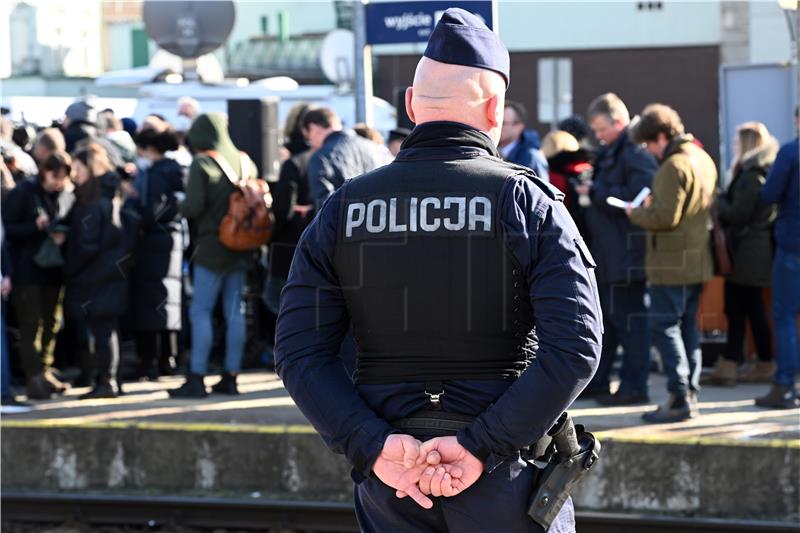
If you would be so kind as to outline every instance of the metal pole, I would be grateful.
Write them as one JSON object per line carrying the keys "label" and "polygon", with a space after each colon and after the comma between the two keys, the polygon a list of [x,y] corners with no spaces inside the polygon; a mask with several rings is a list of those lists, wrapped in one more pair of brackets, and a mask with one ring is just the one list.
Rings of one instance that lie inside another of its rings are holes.
{"label": "metal pole", "polygon": [[362,0],[354,0],[354,23],[355,49],[355,87],[356,109],[356,121],[372,125],[372,110],[369,104],[372,94],[372,62],[371,49],[366,42],[366,22],[365,5]]}

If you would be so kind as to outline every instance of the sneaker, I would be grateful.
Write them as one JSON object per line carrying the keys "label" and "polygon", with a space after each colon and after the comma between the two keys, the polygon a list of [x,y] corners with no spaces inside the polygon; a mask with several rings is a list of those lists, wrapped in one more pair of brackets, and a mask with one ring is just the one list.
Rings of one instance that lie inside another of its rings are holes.
{"label": "sneaker", "polygon": [[798,407],[799,403],[796,393],[792,387],[778,384],[773,384],[768,394],[755,400],[755,404],[760,407],[782,409],[789,409]]}
{"label": "sneaker", "polygon": [[5,414],[25,413],[32,410],[31,404],[19,401],[14,396],[10,395],[0,397],[0,413]]}
{"label": "sneaker", "polygon": [[621,406],[634,405],[649,404],[650,402],[649,396],[646,395],[619,393],[613,394],[609,394],[597,397],[595,400],[598,404],[606,406]]}
{"label": "sneaker", "polygon": [[4,396],[0,397],[0,405],[4,406],[13,407],[31,407],[31,404],[17,400],[12,394],[8,396]]}
{"label": "sneaker", "polygon": [[237,374],[227,372],[223,372],[220,381],[212,386],[212,393],[231,395],[238,395],[239,393],[236,380],[237,378]]}
{"label": "sneaker", "polygon": [[178,388],[169,391],[169,397],[177,399],[202,398],[209,396],[204,383],[204,377],[196,374],[189,374],[184,384]]}
{"label": "sneaker", "polygon": [[654,411],[649,412],[642,415],[642,419],[646,422],[653,423],[666,423],[677,422],[687,420],[695,417],[699,414],[698,410],[692,408],[688,395],[679,396],[671,393],[669,399],[665,404],[660,406]]}

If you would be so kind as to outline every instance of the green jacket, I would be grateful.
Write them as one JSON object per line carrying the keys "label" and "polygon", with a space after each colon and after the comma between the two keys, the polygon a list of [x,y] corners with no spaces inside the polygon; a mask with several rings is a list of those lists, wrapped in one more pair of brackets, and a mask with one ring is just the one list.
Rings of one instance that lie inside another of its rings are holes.
{"label": "green jacket", "polygon": [[651,205],[633,210],[631,214],[631,222],[647,230],[645,263],[647,278],[651,284],[664,285],[687,285],[705,282],[713,277],[713,264],[710,246],[709,223],[709,207],[716,184],[717,174],[715,164],[708,154],[696,145],[691,135],[682,135],[673,139],[666,149],[659,168],[653,179]]}
{"label": "green jacket", "polygon": [[[193,258],[194,262],[210,270],[223,273],[229,271],[249,268],[253,260],[253,252],[239,252],[228,249],[220,242],[218,237],[220,224],[228,209],[229,197],[236,189],[216,162],[202,152],[214,150],[227,160],[237,175],[242,176],[240,153],[229,137],[226,122],[222,115],[211,113],[202,115],[196,119],[188,133],[189,143],[196,154],[190,167],[185,199],[179,206],[180,211],[193,225],[192,237],[195,248]],[[249,168],[245,169],[245,177],[250,178],[257,177],[257,169],[251,159],[245,156],[246,163]]]}
{"label": "green jacket", "polygon": [[772,139],[767,145],[743,155],[739,162],[734,168],[732,180],[726,191],[718,196],[716,206],[719,219],[726,231],[726,235],[732,254],[734,272],[726,278],[732,282],[745,286],[768,287],[771,283],[771,261],[773,253],[772,227],[776,214],[776,206],[766,204],[760,199],[759,192],[766,180],[766,176],[777,155],[778,143]]}

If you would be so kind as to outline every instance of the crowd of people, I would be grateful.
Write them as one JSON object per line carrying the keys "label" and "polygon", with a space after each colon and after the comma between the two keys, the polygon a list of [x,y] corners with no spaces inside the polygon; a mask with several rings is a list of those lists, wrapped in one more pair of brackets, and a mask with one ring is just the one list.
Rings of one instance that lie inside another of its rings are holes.
{"label": "crowd of people", "polygon": [[[270,185],[275,226],[270,245],[254,252],[229,250],[219,239],[219,228],[238,181],[258,177],[258,165],[232,143],[224,115],[201,112],[197,102],[186,98],[179,103],[180,119],[174,125],[157,115],[148,115],[138,124],[107,109],[99,111],[88,97],[70,105],[62,121],[36,131],[2,117],[3,327],[2,404],[19,404],[10,387],[8,315],[13,314],[14,348],[28,400],[43,400],[65,392],[70,385],[54,364],[59,342],[73,353],[83,337],[89,341],[72,385],[91,387],[81,398],[112,398],[120,394],[120,337],[132,338],[137,365],[126,379],[153,379],[185,370],[186,381],[169,395],[175,398],[200,398],[212,393],[235,395],[248,335],[247,295],[257,286],[267,323],[277,315],[294,252],[301,234],[328,197],[346,181],[392,161],[410,130],[394,129],[387,140],[366,124],[347,129],[333,110],[304,103],[290,110],[283,133],[283,160],[278,180]],[[604,405],[648,404],[651,344],[657,349],[668,378],[669,402],[643,417],[650,422],[678,421],[697,416],[701,361],[696,314],[703,285],[716,273],[710,221],[719,220],[734,267],[726,273],[724,294],[729,333],[724,353],[704,382],[728,387],[740,381],[774,383],[757,405],[788,408],[797,404],[794,382],[798,356],[796,321],[800,299],[800,218],[797,141],[780,148],[763,124],[752,122],[740,125],[728,179],[719,180],[714,162],[696,138],[686,132],[678,113],[666,105],[650,104],[634,120],[622,100],[610,92],[593,100],[584,118],[573,116],[542,137],[528,127],[525,106],[506,100],[498,150],[507,161],[528,167],[558,191],[594,257],[605,330],[600,368],[582,396]],[[224,352],[219,380],[208,389],[205,382],[215,344]],[[340,352],[349,371],[355,366],[355,342],[349,335]],[[763,289],[770,286],[777,343],[774,350]],[[747,362],[745,335],[748,322],[758,357]],[[620,387],[612,394],[612,368],[621,350]]]}

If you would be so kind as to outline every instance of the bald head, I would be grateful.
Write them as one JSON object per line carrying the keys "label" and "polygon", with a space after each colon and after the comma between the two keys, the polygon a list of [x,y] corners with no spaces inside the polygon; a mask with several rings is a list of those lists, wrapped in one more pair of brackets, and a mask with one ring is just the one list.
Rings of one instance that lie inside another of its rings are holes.
{"label": "bald head", "polygon": [[479,68],[443,63],[423,56],[417,67],[412,87],[406,90],[406,108],[411,120],[417,124],[434,121],[452,121],[464,123],[487,133],[497,144],[502,123],[506,84],[502,76],[496,72]]}

